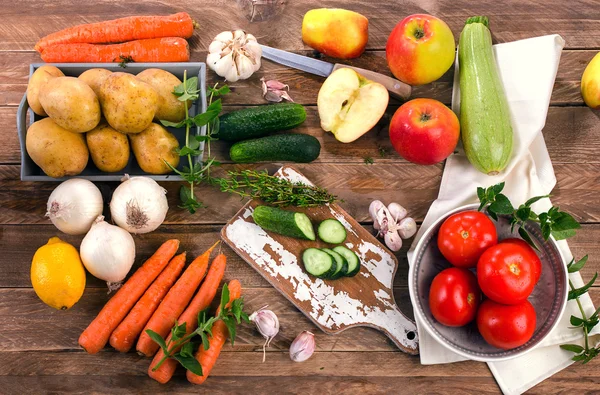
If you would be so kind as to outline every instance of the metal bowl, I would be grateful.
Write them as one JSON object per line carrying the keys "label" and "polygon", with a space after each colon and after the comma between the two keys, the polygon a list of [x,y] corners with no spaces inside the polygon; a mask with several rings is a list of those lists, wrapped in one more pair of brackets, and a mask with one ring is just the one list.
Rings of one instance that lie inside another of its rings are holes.
{"label": "metal bowl", "polygon": [[[508,350],[499,349],[488,344],[479,333],[475,321],[463,327],[448,327],[437,322],[431,313],[428,300],[431,282],[437,274],[452,265],[442,256],[437,246],[437,237],[439,229],[446,218],[455,213],[471,210],[477,210],[477,204],[457,208],[438,219],[424,234],[416,246],[414,262],[409,271],[409,288],[415,314],[421,321],[429,334],[446,348],[469,359],[486,362],[500,361],[517,357],[536,347],[553,329],[560,320],[566,306],[568,291],[568,275],[564,259],[554,239],[544,241],[539,225],[533,222],[526,223],[525,227],[541,250],[538,254],[542,263],[542,272],[541,277],[529,298],[536,311],[536,329],[531,339],[522,346]],[[496,225],[499,240],[511,237],[519,237],[516,232],[511,233],[509,220],[505,217],[500,217]]]}

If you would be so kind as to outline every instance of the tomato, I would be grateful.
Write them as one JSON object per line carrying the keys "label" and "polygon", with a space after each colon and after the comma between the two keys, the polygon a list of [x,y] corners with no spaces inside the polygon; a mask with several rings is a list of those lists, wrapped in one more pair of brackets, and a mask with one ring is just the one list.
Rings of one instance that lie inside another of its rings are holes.
{"label": "tomato", "polygon": [[479,285],[483,293],[490,299],[502,304],[517,304],[526,300],[532,292],[539,277],[541,263],[538,257],[520,244],[512,242],[501,243],[486,250],[479,260],[477,267],[477,276]]}
{"label": "tomato", "polygon": [[538,256],[536,252],[527,242],[522,239],[514,238],[508,238],[510,239],[505,239],[499,242],[502,243],[511,243],[516,244],[522,246],[525,250],[529,252],[531,259],[533,263],[533,270],[535,283],[538,282],[541,275],[542,268],[541,261]]}
{"label": "tomato", "polygon": [[477,325],[480,333],[486,341],[486,342],[495,347],[506,350],[518,347],[524,344],[530,340],[534,333],[536,325],[536,315],[535,310],[529,301],[514,305],[506,305],[500,304],[488,299],[482,302],[477,314]]}
{"label": "tomato", "polygon": [[444,270],[435,277],[431,285],[429,296],[429,303],[430,309],[435,319],[446,326],[462,326],[472,321],[475,317],[481,298],[481,293],[478,287],[475,275],[467,269],[453,267]]}
{"label": "tomato", "polygon": [[454,214],[445,220],[439,231],[438,238],[438,247],[443,256],[453,265],[458,267],[469,268],[475,267],[479,258],[487,248],[497,244],[497,234],[495,226],[491,219],[481,212],[475,211],[466,211],[460,213]]}

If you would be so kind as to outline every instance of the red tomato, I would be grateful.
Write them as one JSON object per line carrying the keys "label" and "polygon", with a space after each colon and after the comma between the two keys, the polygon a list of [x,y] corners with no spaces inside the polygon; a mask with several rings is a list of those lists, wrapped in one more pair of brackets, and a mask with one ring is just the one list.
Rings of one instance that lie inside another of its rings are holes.
{"label": "red tomato", "polygon": [[477,280],[474,274],[466,269],[452,267],[444,270],[435,277],[431,285],[429,296],[429,303],[431,311],[435,319],[446,326],[462,326],[472,321],[475,317],[481,298],[481,294],[477,284]]}
{"label": "red tomato", "polygon": [[486,250],[479,260],[477,267],[477,276],[479,285],[483,293],[489,298],[497,302],[509,305],[521,303],[529,297],[539,277],[541,263],[538,257],[530,252],[521,245],[511,242],[501,243]]}
{"label": "red tomato", "polygon": [[438,247],[444,257],[453,265],[458,267],[469,268],[475,267],[479,258],[487,248],[497,244],[497,233],[494,223],[483,213],[476,211],[467,211],[454,214],[444,221],[439,231],[438,238]]}
{"label": "red tomato", "polygon": [[518,347],[530,340],[534,333],[536,325],[536,316],[535,309],[528,300],[518,305],[506,305],[500,304],[488,299],[482,302],[477,314],[477,325],[480,333],[486,341],[492,346],[506,350]]}
{"label": "red tomato", "polygon": [[538,256],[536,252],[527,242],[522,239],[514,238],[508,238],[510,239],[505,239],[499,242],[502,243],[511,243],[516,244],[522,246],[525,250],[529,252],[533,265],[532,269],[533,269],[534,278],[536,283],[538,282],[541,275],[542,268],[541,261]]}

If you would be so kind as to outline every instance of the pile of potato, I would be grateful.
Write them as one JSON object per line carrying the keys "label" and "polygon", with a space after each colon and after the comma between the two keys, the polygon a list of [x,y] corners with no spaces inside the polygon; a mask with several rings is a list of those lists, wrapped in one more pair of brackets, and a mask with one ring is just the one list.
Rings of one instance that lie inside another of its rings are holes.
{"label": "pile of potato", "polygon": [[96,167],[103,172],[120,172],[128,163],[131,149],[141,169],[148,174],[165,174],[171,171],[164,161],[175,167],[179,165],[178,142],[175,136],[154,120],[182,121],[186,113],[185,103],[177,100],[172,88],[182,83],[177,77],[166,71],[158,69],[147,69],[136,75],[97,68],[85,71],[78,78],[65,76],[57,67],[46,65],[37,69],[31,77],[27,89],[27,98],[29,105],[36,114],[48,117],[35,122],[29,127],[26,137],[26,148],[30,158],[49,176],[55,178],[78,175],[86,168],[90,154]]}

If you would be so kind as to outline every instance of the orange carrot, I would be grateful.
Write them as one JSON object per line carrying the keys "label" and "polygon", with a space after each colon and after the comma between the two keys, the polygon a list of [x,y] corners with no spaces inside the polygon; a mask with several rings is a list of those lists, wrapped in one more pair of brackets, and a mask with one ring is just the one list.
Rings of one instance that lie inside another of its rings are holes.
{"label": "orange carrot", "polygon": [[166,242],[135,272],[106,304],[97,316],[84,331],[80,336],[79,343],[88,353],[92,354],[96,353],[102,349],[108,341],[111,334],[150,285],[154,281],[169,262],[176,252],[179,247],[179,240],[173,239]]}
{"label": "orange carrot", "polygon": [[169,264],[149,288],[111,335],[110,340],[111,346],[121,352],[128,352],[133,345],[135,340],[141,332],[163,298],[178,278],[185,265],[185,254],[180,254],[172,259]]}
{"label": "orange carrot", "polygon": [[[211,328],[212,336],[209,336],[209,347],[206,351],[203,346],[199,348],[195,355],[196,358],[201,365],[203,375],[201,376],[195,374],[188,370],[186,374],[188,381],[194,384],[202,384],[208,377],[218,358],[223,347],[229,336],[229,333],[226,324],[221,320],[216,321]],[[240,298],[241,294],[241,283],[237,280],[232,280],[229,284],[229,293],[230,297],[227,306],[228,308],[234,300]]]}
{"label": "orange carrot", "polygon": [[51,34],[44,37],[36,43],[35,50],[41,53],[50,45],[73,43],[88,43],[92,44],[117,43],[135,40],[168,37],[178,37],[187,38],[191,37],[196,24],[187,13],[182,12],[167,16],[135,16],[88,24],[77,25]]}
{"label": "orange carrot", "polygon": [[132,41],[120,44],[101,45],[81,43],[67,44],[58,44],[49,46],[41,53],[41,57],[45,62],[52,63],[77,63],[114,62],[118,63],[123,61],[146,62],[185,62],[189,61],[190,56],[188,43],[185,39],[176,37],[159,38]]}
{"label": "orange carrot", "polygon": [[[197,329],[198,323],[197,317],[199,313],[209,307],[217,293],[218,287],[223,277],[226,266],[226,255],[220,254],[213,260],[205,280],[202,284],[198,292],[194,297],[187,308],[178,319],[179,324],[186,323],[186,335],[188,335]],[[176,360],[170,358],[164,361],[160,367],[155,371],[152,370],[164,356],[162,349],[160,349],[155,356],[148,370],[148,375],[155,380],[163,384],[167,383],[172,377],[178,364]],[[172,339],[170,334],[166,341],[167,343]]]}
{"label": "orange carrot", "polygon": [[176,320],[188,305],[200,283],[206,274],[210,255],[219,242],[217,242],[200,256],[191,263],[165,297],[151,317],[140,336],[135,349],[140,353],[149,357],[153,356],[160,347],[145,331],[149,329],[157,333],[164,338],[168,335]]}

